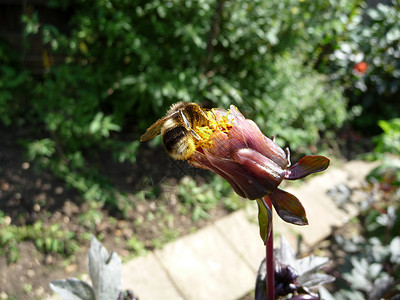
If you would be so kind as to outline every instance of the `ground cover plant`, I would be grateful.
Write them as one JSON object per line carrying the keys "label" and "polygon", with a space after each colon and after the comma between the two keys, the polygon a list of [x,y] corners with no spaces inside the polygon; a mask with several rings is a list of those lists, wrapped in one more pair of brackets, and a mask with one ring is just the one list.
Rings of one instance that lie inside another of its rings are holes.
{"label": "ground cover plant", "polygon": [[[334,295],[330,299],[338,298],[345,299],[396,299],[400,294],[400,255],[399,249],[400,242],[399,231],[400,227],[399,212],[400,166],[399,162],[400,156],[400,134],[399,119],[379,122],[383,133],[376,138],[376,148],[371,158],[381,159],[381,164],[368,175],[370,184],[366,189],[366,197],[360,204],[361,213],[355,221],[358,226],[357,236],[351,236],[338,234],[334,235],[334,245],[345,250],[346,254],[345,259],[340,259],[341,254],[334,260],[342,262],[337,269],[338,280]],[[352,199],[347,199],[348,204]]]}
{"label": "ground cover plant", "polygon": [[57,280],[50,283],[51,288],[66,300],[75,300],[79,299],[86,300],[103,300],[111,299],[124,300],[138,300],[137,296],[130,290],[125,291],[121,291],[122,279],[122,262],[119,256],[115,252],[109,253],[94,236],[91,241],[91,245],[88,254],[88,267],[92,284],[92,287],[84,281],[75,278],[71,278],[64,280]]}

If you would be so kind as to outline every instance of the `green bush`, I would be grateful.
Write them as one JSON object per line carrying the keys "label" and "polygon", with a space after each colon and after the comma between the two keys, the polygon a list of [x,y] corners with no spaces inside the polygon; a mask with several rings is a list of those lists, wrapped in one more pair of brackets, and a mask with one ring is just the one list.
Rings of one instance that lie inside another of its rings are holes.
{"label": "green bush", "polygon": [[[390,5],[379,4],[374,8],[363,6],[363,10],[352,19],[337,48],[331,56],[331,65],[335,71],[335,75],[347,89],[346,93],[350,99],[351,106],[362,108],[362,113],[359,118],[355,119],[355,124],[359,129],[363,129],[372,134],[376,134],[380,131],[376,125],[378,120],[398,117],[400,109],[399,99],[400,99],[400,6],[399,1],[392,1]],[[357,71],[360,62],[365,64],[361,71]]]}
{"label": "green bush", "polygon": [[0,35],[0,125],[7,127],[15,124],[21,126],[26,124],[26,119],[29,119],[30,111],[26,106],[26,98],[30,93],[33,83],[28,71],[21,69],[19,66],[18,56],[9,44],[4,41]]}
{"label": "green bush", "polygon": [[376,143],[377,143],[375,151],[376,154],[380,154],[391,153],[389,154],[400,156],[400,118],[396,118],[388,121],[382,120],[378,122],[379,127],[382,129],[383,133],[379,135],[376,139]]}
{"label": "green bush", "polygon": [[369,176],[371,180],[373,179],[381,184],[387,192],[391,191],[392,189],[397,190],[400,185],[400,119],[397,118],[387,121],[382,120],[377,123],[383,132],[379,136],[375,137],[376,146],[373,153],[366,157],[372,160],[380,160],[380,165],[372,171]]}
{"label": "green bush", "polygon": [[315,144],[320,140],[320,134],[328,135],[341,126],[347,118],[346,101],[340,91],[339,87],[331,86],[324,75],[318,73],[309,66],[304,66],[302,61],[288,54],[281,57],[276,57],[273,61],[266,63],[257,80],[257,86],[250,90],[242,90],[248,95],[243,95],[244,102],[242,111],[256,122],[264,133],[268,135],[277,135],[278,144],[288,145],[295,151],[308,151],[305,147]]}
{"label": "green bush", "polygon": [[[326,77],[312,69],[322,48],[334,42],[345,29],[358,1],[327,0],[313,1],[248,1],[243,0],[232,2],[211,0],[191,1],[64,0],[49,1],[48,5],[72,15],[67,28],[60,28],[41,22],[41,14],[24,15],[25,36],[39,34],[49,56],[45,65],[49,68],[43,78],[35,79],[25,72],[19,73],[6,65],[2,81],[6,92],[0,96],[0,112],[7,112],[0,120],[6,125],[15,125],[13,114],[18,113],[25,122],[18,122],[40,130],[41,139],[28,141],[27,145],[30,158],[49,168],[74,188],[80,191],[88,201],[95,200],[122,211],[129,205],[125,197],[113,188],[93,165],[99,151],[108,151],[119,161],[135,161],[139,141],[123,141],[120,134],[134,131],[136,138],[173,103],[179,101],[212,102],[212,106],[228,108],[229,104],[234,104],[250,118],[254,119],[267,135],[279,135],[281,144],[288,143],[293,150],[308,152],[309,146],[318,142],[322,133],[331,137],[333,130],[341,126],[348,117],[345,101],[338,86],[331,84]],[[64,63],[51,65],[54,55],[64,57]],[[26,114],[17,109],[14,103],[22,103]],[[28,81],[30,87],[26,94],[21,92]],[[13,101],[21,96],[23,100]]]}

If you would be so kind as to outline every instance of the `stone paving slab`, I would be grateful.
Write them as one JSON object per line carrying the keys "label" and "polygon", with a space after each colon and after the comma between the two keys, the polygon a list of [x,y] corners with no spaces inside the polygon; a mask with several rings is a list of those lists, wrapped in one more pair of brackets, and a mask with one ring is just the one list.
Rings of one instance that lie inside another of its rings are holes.
{"label": "stone paving slab", "polygon": [[166,271],[160,261],[154,253],[151,253],[145,256],[136,258],[123,265],[122,277],[123,279],[123,290],[130,289],[137,295],[139,295],[141,300],[164,299],[170,299],[183,300],[184,298],[182,294],[177,287],[176,287]]}
{"label": "stone paving slab", "polygon": [[169,244],[162,251],[156,251],[156,254],[160,259],[174,281],[182,291],[186,300],[200,300],[204,299],[223,300],[236,299],[246,294],[254,283],[255,273],[226,239],[221,234],[215,226],[209,226],[191,235],[182,238]]}
{"label": "stone paving slab", "polygon": [[[243,209],[217,221],[215,225],[224,237],[238,253],[241,258],[250,266],[255,273],[257,272],[261,261],[265,256],[265,247],[259,233],[257,214],[252,214],[246,213]],[[256,204],[254,201],[253,203],[256,208]]]}

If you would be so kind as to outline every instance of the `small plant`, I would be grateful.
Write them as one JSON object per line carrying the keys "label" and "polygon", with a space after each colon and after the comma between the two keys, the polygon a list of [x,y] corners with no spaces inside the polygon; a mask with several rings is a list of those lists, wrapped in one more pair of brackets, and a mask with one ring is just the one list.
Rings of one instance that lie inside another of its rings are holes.
{"label": "small plant", "polygon": [[134,251],[135,255],[142,255],[146,253],[146,249],[144,243],[140,241],[135,237],[137,236],[132,236],[131,238],[126,241],[126,243],[128,247],[128,249]]}
{"label": "small plant", "polygon": [[9,263],[15,263],[19,257],[18,243],[22,241],[33,241],[38,250],[45,253],[59,253],[63,255],[70,255],[79,250],[79,245],[75,233],[69,231],[63,230],[59,224],[53,224],[49,226],[44,226],[42,222],[38,221],[31,225],[18,226],[10,224],[11,220],[8,216],[5,216],[3,212],[0,211],[0,255],[6,255]]}
{"label": "small plant", "polygon": [[397,118],[389,120],[380,120],[377,125],[384,131],[380,135],[375,138],[376,145],[375,150],[373,154],[373,158],[377,159],[381,159],[385,154],[395,155],[400,156],[400,118]]}
{"label": "small plant", "polygon": [[[357,234],[350,238],[340,234],[335,234],[330,249],[334,252],[344,251],[345,257],[338,256],[337,262],[342,261],[336,267],[338,276],[331,295],[327,290],[320,290],[326,300],[342,299],[346,300],[363,299],[397,299],[400,295],[400,239],[399,235],[400,229],[400,165],[399,160],[400,150],[398,146],[400,142],[400,131],[398,119],[388,121],[380,121],[379,125],[384,132],[375,139],[377,144],[374,153],[369,156],[374,159],[380,159],[381,163],[378,167],[371,171],[367,177],[369,184],[362,188],[366,198],[359,203],[352,201],[351,205],[358,205],[361,214],[353,221],[354,225],[349,225],[357,228]],[[345,207],[351,200],[352,191],[349,187],[341,186],[333,194]]]}
{"label": "small plant", "polygon": [[398,217],[400,213],[399,205],[390,206],[385,213],[376,213],[375,209],[371,208],[364,212],[365,224],[359,220],[360,224],[365,230],[361,235],[351,239],[347,239],[340,235],[335,235],[335,247],[345,250],[346,255],[343,265],[336,266],[339,274],[337,286],[335,285],[335,293],[332,295],[325,291],[323,292],[327,300],[336,299],[352,300],[357,299],[396,299],[400,294],[400,238],[398,235],[400,228],[400,220]]}
{"label": "small plant", "polygon": [[137,300],[138,298],[130,291],[121,291],[122,279],[122,263],[120,258],[115,252],[109,253],[95,237],[93,237],[91,243],[88,253],[88,266],[90,278],[91,278],[92,286],[85,282],[75,278],[71,278],[64,280],[60,280],[52,281],[50,284],[51,289],[60,295],[65,300]]}
{"label": "small plant", "polygon": [[372,182],[374,182],[380,185],[380,189],[390,196],[395,194],[400,184],[400,119],[396,118],[387,121],[383,120],[379,121],[378,125],[383,131],[380,135],[375,138],[376,146],[373,153],[367,156],[369,158],[373,160],[380,160],[381,164],[368,175],[368,179]]}
{"label": "small plant", "polygon": [[178,196],[184,206],[185,206],[192,211],[192,217],[193,221],[197,221],[200,219],[205,219],[209,218],[208,211],[213,208],[217,205],[218,201],[214,196],[214,191],[207,186],[209,185],[204,185],[198,186],[194,180],[189,177],[185,177],[180,183],[178,192]]}
{"label": "small plant", "polygon": [[191,177],[184,177],[179,184],[178,196],[183,206],[181,210],[184,212],[188,211],[192,211],[192,220],[196,222],[200,219],[205,219],[209,218],[209,211],[217,206],[221,201],[227,210],[233,211],[243,207],[243,202],[238,196],[233,193],[228,183],[219,177],[213,176],[210,181],[199,186]]}
{"label": "small plant", "polygon": [[[336,278],[318,271],[329,263],[329,259],[325,257],[320,257],[311,255],[297,260],[294,252],[285,238],[281,235],[280,248],[274,249],[275,264],[274,277],[275,299],[319,299],[318,295],[312,290],[321,285],[334,281]],[[267,273],[265,259],[261,262],[257,277],[255,293],[255,300],[267,300],[266,283]]]}

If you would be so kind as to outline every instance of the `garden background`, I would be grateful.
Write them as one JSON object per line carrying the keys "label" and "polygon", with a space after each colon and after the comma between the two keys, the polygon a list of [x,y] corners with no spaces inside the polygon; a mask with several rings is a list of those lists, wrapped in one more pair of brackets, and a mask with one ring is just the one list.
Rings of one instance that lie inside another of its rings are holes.
{"label": "garden background", "polygon": [[[194,101],[205,107],[228,108],[230,104],[237,106],[245,116],[255,121],[267,136],[276,135],[280,147],[290,146],[293,161],[306,154],[320,154],[345,161],[351,159],[380,160],[381,166],[370,175],[371,189],[379,191],[376,201],[365,207],[358,221],[371,223],[370,230],[360,231],[360,236],[376,237],[383,247],[389,246],[399,231],[398,205],[400,170],[400,1],[320,0],[255,0],[141,1],[119,0],[0,0],[0,211],[0,291],[4,299],[40,298],[48,291],[48,281],[85,270],[84,257],[93,233],[109,248],[126,257],[144,254],[246,205],[244,200],[233,194],[228,184],[206,172],[189,167],[186,163],[170,159],[163,149],[160,138],[144,144],[139,144],[138,137],[176,101]],[[387,273],[398,281],[391,288],[398,290],[400,263]],[[383,214],[392,221],[379,223]],[[349,281],[342,283],[344,289],[351,290]],[[20,280],[29,269],[31,274]]]}

